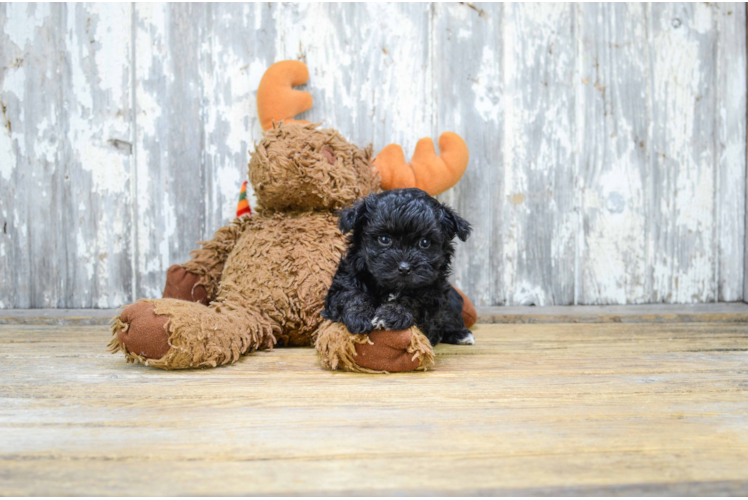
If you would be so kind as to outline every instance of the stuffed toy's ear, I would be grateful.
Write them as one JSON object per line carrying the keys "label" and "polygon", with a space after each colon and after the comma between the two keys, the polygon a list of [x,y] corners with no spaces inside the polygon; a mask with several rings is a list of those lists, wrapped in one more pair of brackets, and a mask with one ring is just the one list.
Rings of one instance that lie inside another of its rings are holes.
{"label": "stuffed toy's ear", "polygon": [[285,121],[283,123],[309,123],[305,121],[296,121],[292,119],[296,115],[310,109],[313,104],[312,96],[308,92],[293,90],[293,87],[306,83],[309,78],[309,73],[305,64],[299,61],[291,60],[277,62],[270,66],[263,75],[257,91],[257,105],[259,119],[264,131],[273,128],[273,122]]}
{"label": "stuffed toy's ear", "polygon": [[381,178],[381,185],[384,190],[413,187],[419,188],[434,196],[447,190],[456,184],[465,172],[469,159],[469,152],[466,144],[460,136],[451,132],[444,132],[439,139],[440,156],[436,154],[432,139],[424,138],[418,141],[415,152],[410,163],[406,162],[402,148],[395,144],[388,145],[378,154],[373,163]]}
{"label": "stuffed toy's ear", "polygon": [[449,240],[453,239],[456,235],[461,241],[466,241],[471,233],[472,229],[470,223],[461,217],[448,206],[442,203],[442,214],[441,223]]}

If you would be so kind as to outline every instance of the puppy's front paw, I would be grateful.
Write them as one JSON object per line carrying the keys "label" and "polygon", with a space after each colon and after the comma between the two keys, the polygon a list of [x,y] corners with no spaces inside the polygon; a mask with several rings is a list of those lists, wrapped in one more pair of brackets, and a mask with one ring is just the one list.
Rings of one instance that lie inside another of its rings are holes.
{"label": "puppy's front paw", "polygon": [[469,329],[465,328],[461,330],[461,331],[446,335],[442,342],[455,345],[475,345],[475,339],[473,333]]}
{"label": "puppy's front paw", "polygon": [[456,344],[459,345],[474,345],[475,343],[475,339],[473,333],[468,331],[468,333],[463,337],[456,340]]}
{"label": "puppy's front paw", "polygon": [[351,334],[367,334],[371,332],[374,328],[372,324],[372,320],[365,317],[357,316],[354,317],[348,316],[343,321],[346,327]]}
{"label": "puppy's front paw", "polygon": [[413,325],[413,315],[400,305],[392,303],[388,303],[381,306],[376,310],[374,319],[372,321],[372,325],[375,329],[382,330],[392,330],[396,331],[406,329]]}

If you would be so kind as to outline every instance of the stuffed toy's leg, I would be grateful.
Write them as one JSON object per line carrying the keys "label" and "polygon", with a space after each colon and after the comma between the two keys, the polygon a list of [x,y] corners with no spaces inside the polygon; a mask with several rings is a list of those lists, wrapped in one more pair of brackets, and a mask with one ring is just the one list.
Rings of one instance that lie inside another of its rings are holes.
{"label": "stuffed toy's leg", "polygon": [[216,366],[235,362],[241,355],[255,350],[271,348],[275,343],[274,332],[280,332],[280,327],[263,313],[243,303],[240,296],[233,297],[229,295],[221,302],[207,306],[194,302],[172,299],[143,300],[126,307],[118,317],[114,318],[111,328],[115,336],[109,344],[111,352],[123,351],[128,362],[138,362],[162,369],[175,369]]}
{"label": "stuffed toy's leg", "polygon": [[351,335],[343,324],[324,321],[318,330],[315,344],[322,366],[327,369],[366,373],[381,373],[425,370],[434,365],[434,353],[429,340],[415,327],[401,331],[375,331],[368,335],[364,334]]}

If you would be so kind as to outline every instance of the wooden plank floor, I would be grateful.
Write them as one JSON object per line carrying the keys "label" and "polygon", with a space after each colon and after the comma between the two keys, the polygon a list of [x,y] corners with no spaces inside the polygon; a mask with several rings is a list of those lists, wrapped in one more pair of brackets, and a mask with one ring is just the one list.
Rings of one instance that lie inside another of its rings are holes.
{"label": "wooden plank floor", "polygon": [[0,324],[0,495],[86,495],[361,494],[748,494],[748,324],[735,322],[704,323],[482,324],[475,327],[476,347],[437,346],[437,369],[424,373],[376,376],[321,371],[312,349],[280,349],[248,356],[233,366],[210,370],[167,372],[125,364],[123,358],[105,353],[109,332],[104,326]]}

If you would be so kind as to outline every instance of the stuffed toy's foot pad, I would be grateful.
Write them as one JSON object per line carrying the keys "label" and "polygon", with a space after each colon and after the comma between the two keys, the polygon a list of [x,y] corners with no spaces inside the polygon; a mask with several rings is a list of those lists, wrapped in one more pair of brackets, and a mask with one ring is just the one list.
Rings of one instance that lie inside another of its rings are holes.
{"label": "stuffed toy's foot pad", "polygon": [[418,370],[425,370],[434,365],[434,354],[430,342],[416,327],[398,331],[379,330],[366,334],[352,335],[343,324],[326,321],[319,327],[315,344],[323,367],[328,369],[368,373],[402,372]]}
{"label": "stuffed toy's foot pad", "polygon": [[412,340],[412,334],[409,328],[408,330],[393,331],[381,330],[372,331],[368,336],[370,342],[356,343],[355,348],[357,356],[356,360],[358,365],[369,369],[379,371],[398,372],[413,371],[420,365],[421,359],[406,351]]}
{"label": "stuffed toy's foot pad", "polygon": [[130,352],[147,359],[160,359],[170,350],[169,339],[170,334],[166,326],[169,320],[169,316],[155,315],[155,306],[151,303],[142,301],[131,304],[123,310],[119,317],[119,324],[125,324],[115,330],[120,344]]}

